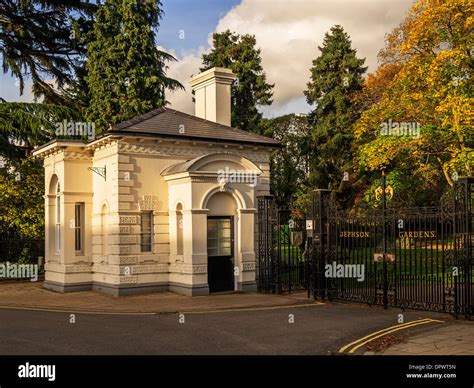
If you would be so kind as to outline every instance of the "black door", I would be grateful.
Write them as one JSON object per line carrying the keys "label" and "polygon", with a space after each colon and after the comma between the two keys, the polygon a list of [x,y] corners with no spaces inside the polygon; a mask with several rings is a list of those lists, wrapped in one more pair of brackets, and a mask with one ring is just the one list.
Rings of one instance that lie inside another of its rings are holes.
{"label": "black door", "polygon": [[208,235],[208,282],[210,292],[234,290],[233,267],[233,217],[208,217],[208,223],[207,227]]}

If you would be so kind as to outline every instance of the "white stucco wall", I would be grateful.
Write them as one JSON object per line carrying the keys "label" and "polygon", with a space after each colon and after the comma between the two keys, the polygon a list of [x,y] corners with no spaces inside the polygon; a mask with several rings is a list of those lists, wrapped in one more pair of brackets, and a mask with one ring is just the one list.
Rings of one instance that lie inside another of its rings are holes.
{"label": "white stucco wall", "polygon": [[[82,146],[65,142],[59,142],[37,152],[36,156],[44,158],[46,197],[46,283],[59,290],[93,287],[99,290],[115,293],[119,290],[140,290],[168,289],[189,294],[206,293],[207,275],[207,215],[235,215],[235,262],[242,271],[237,280],[240,285],[255,281],[254,218],[257,195],[269,194],[269,161],[270,149],[251,146],[191,141],[178,142],[145,138],[118,138],[110,136]],[[63,206],[61,251],[59,255],[54,250],[54,195],[48,195],[50,180],[55,173],[61,184],[61,197]],[[77,256],[74,251],[74,235],[67,227],[69,221],[74,218],[74,206],[76,202],[85,202],[85,248],[83,256]],[[217,179],[217,171],[227,168],[258,171],[258,184],[254,187],[246,183],[229,183],[222,189]],[[153,252],[145,253],[140,252],[140,211],[153,211]],[[176,207],[179,202],[182,206],[183,222],[183,255],[177,255]],[[201,159],[185,171],[163,176],[165,168],[206,155],[213,155]],[[88,169],[89,167],[106,168],[106,179]],[[105,215],[101,213],[105,204],[109,212]],[[102,233],[107,230],[106,242]]]}

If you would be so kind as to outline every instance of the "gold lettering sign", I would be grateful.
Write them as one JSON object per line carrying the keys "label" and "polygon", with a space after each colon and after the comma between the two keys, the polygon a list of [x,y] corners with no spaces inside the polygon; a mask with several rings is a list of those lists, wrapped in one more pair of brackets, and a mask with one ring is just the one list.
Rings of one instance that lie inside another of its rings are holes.
{"label": "gold lettering sign", "polygon": [[355,238],[365,238],[369,237],[369,232],[363,231],[341,231],[339,237],[344,238],[350,237]]}
{"label": "gold lettering sign", "polygon": [[434,230],[432,231],[413,231],[403,232],[399,232],[399,237],[402,238],[432,238],[436,237],[436,231]]}

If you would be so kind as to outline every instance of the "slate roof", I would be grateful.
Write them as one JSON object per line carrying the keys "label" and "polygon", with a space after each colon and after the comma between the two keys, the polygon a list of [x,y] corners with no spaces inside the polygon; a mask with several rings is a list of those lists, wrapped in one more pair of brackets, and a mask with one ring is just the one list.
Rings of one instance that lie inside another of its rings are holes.
{"label": "slate roof", "polygon": [[197,139],[205,139],[229,142],[248,143],[258,145],[273,147],[279,147],[281,143],[274,139],[210,121],[168,108],[162,107],[118,124],[114,126],[103,135],[112,134],[133,134],[154,136],[154,135],[178,138]]}

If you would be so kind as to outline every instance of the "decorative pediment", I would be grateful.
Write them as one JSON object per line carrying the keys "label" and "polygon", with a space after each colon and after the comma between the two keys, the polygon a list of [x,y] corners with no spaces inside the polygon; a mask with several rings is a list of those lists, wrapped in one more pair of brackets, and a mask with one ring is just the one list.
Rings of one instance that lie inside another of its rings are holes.
{"label": "decorative pediment", "polygon": [[251,171],[257,175],[261,174],[261,169],[251,161],[244,156],[232,153],[222,153],[217,153],[200,156],[190,160],[169,166],[161,172],[163,176],[186,172],[217,173],[224,170]]}

